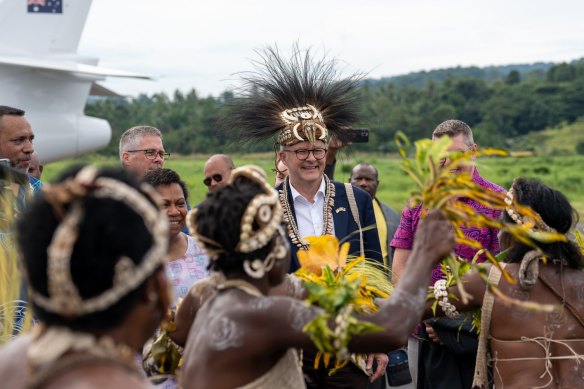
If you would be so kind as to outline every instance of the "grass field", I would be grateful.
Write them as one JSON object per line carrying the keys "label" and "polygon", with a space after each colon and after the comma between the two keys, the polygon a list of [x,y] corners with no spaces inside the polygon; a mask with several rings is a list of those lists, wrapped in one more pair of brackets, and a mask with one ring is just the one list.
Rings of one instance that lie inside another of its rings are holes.
{"label": "grass field", "polygon": [[[521,176],[537,178],[552,187],[561,191],[569,198],[573,205],[584,218],[584,156],[557,156],[549,157],[480,158],[477,163],[481,176],[508,189],[514,178]],[[375,154],[352,154],[340,156],[335,174],[335,180],[344,182],[348,180],[351,168],[358,162],[369,162],[378,168],[380,182],[377,198],[398,210],[403,207],[413,186],[411,180],[399,168],[401,160],[395,156]],[[190,188],[190,204],[196,204],[202,200],[206,193],[206,187],[202,184],[204,163],[208,155],[173,158],[166,162],[165,166],[177,171]],[[64,169],[71,165],[82,163],[95,163],[102,166],[119,166],[119,160],[112,158],[105,158],[97,156],[92,156],[53,163],[46,166],[42,181],[51,182]],[[273,157],[271,153],[258,154],[233,155],[234,162],[239,166],[251,163],[259,165],[267,171],[270,178],[272,178]]]}

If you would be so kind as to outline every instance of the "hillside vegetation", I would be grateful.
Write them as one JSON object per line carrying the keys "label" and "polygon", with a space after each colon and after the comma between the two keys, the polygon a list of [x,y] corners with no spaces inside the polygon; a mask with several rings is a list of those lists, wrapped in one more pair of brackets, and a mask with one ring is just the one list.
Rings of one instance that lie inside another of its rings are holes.
{"label": "hillside vegetation", "polygon": [[533,151],[536,155],[555,155],[559,156],[563,155],[584,154],[584,119],[580,119],[572,124],[563,123],[557,127],[551,128],[538,132],[531,132],[527,135],[516,138],[512,141],[513,148],[517,149]]}
{"label": "hillside vegetation", "polygon": [[[392,141],[394,134],[401,129],[412,139],[428,137],[434,127],[443,120],[455,118],[465,121],[473,128],[477,142],[482,146],[493,146],[518,150],[530,147],[543,154],[574,152],[575,147],[562,148],[558,145],[547,146],[557,137],[540,132],[550,128],[560,128],[559,135],[563,136],[584,115],[584,62],[578,61],[572,63],[521,65],[503,67],[446,69],[411,75],[413,82],[404,82],[405,78],[364,81],[360,94],[362,120],[357,126],[371,128],[370,143],[355,146],[355,150],[363,152],[394,152],[395,148]],[[228,90],[219,97],[200,97],[194,89],[186,94],[176,91],[172,97],[162,93],[149,96],[142,95],[132,100],[97,100],[87,105],[87,114],[108,119],[114,129],[111,145],[99,153],[106,155],[117,155],[117,141],[122,132],[133,125],[148,124],[160,128],[164,134],[166,147],[170,152],[184,154],[201,153],[268,151],[273,147],[269,141],[243,148],[221,134],[217,122],[225,107],[235,96]],[[522,141],[527,137],[533,139],[533,145]],[[539,134],[544,137],[543,146],[538,139]]]}

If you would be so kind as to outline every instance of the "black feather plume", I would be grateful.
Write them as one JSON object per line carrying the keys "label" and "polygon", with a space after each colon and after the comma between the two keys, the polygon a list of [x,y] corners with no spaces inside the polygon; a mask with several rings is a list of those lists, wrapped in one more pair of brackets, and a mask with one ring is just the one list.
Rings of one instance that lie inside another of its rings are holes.
{"label": "black feather plume", "polygon": [[255,142],[277,136],[286,126],[279,114],[285,110],[310,104],[317,108],[321,113],[329,135],[335,134],[342,140],[346,140],[346,132],[358,119],[358,98],[357,89],[361,76],[357,75],[342,78],[337,67],[338,61],[324,58],[317,60],[313,59],[310,50],[302,51],[295,45],[289,59],[284,59],[276,47],[269,47],[257,51],[259,59],[251,62],[256,70],[240,73],[243,85],[235,91],[237,96],[227,107],[226,115],[221,120],[221,128],[241,142]]}

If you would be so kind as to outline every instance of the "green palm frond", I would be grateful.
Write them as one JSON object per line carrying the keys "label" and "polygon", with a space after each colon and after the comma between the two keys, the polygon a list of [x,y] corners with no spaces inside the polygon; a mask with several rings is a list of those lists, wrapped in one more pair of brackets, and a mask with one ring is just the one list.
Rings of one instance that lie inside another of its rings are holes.
{"label": "green palm frond", "polygon": [[[473,158],[479,156],[508,156],[506,151],[495,149],[488,149],[479,151],[471,150],[464,152],[449,152],[450,138],[446,136],[433,141],[429,139],[419,140],[414,143],[415,150],[412,159],[407,156],[411,144],[403,133],[397,133],[395,140],[403,160],[400,168],[411,177],[415,187],[411,193],[412,205],[423,203],[422,217],[431,210],[440,209],[453,226],[456,242],[481,251],[491,263],[499,268],[506,279],[513,284],[517,282],[500,265],[496,257],[482,246],[480,242],[472,238],[465,236],[460,226],[486,227],[509,233],[514,240],[535,248],[536,241],[543,242],[566,241],[567,237],[563,234],[537,231],[532,231],[538,216],[531,208],[521,205],[513,199],[512,208],[522,215],[533,219],[534,223],[525,223],[521,225],[487,217],[477,212],[471,207],[457,200],[461,198],[471,199],[492,209],[505,210],[508,206],[505,194],[494,191],[488,191],[474,183],[470,173],[451,174],[451,170],[459,168],[470,163]],[[472,269],[480,270],[474,262],[469,267],[452,255],[443,260],[444,270],[450,285],[456,284],[463,302],[467,303],[470,297],[460,280],[463,274]],[[440,165],[447,158],[449,162],[447,167]]]}

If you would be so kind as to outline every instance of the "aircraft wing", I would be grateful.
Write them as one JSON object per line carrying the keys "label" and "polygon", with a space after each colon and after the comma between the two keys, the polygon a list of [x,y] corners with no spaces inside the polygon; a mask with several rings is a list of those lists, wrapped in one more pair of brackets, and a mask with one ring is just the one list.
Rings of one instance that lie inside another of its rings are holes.
{"label": "aircraft wing", "polygon": [[90,96],[109,97],[122,98],[126,98],[127,96],[122,95],[97,83],[98,82],[92,82],[91,87],[89,94]]}
{"label": "aircraft wing", "polygon": [[99,78],[106,77],[121,77],[128,78],[153,79],[149,76],[145,75],[113,69],[99,67],[97,66],[79,63],[58,61],[42,58],[15,56],[0,56],[0,65],[4,65],[59,72],[70,73]]}

